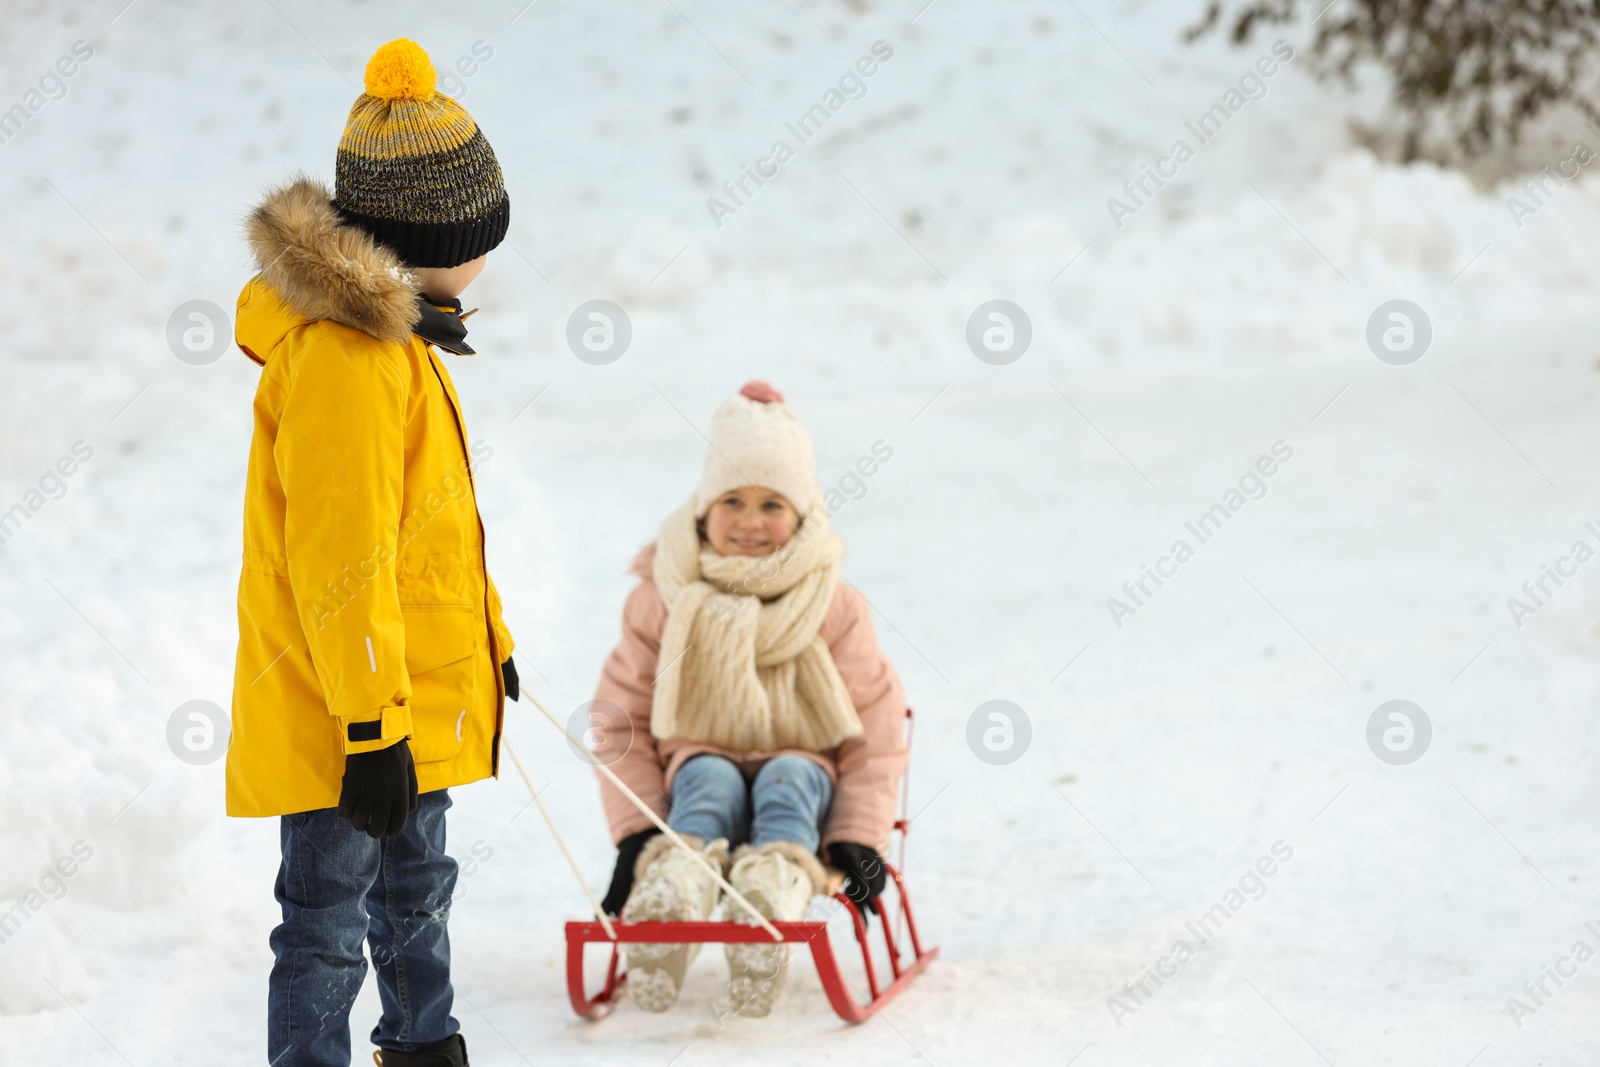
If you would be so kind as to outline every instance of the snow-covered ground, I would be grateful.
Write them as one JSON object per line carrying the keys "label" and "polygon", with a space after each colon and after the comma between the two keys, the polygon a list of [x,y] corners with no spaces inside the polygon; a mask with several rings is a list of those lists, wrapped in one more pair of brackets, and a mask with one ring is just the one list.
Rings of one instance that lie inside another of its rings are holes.
{"label": "snow-covered ground", "polygon": [[[480,358],[453,363],[474,438],[494,448],[479,485],[492,560],[532,691],[563,714],[587,699],[617,626],[631,555],[694,484],[709,411],[749,376],[770,378],[809,421],[832,484],[880,439],[894,454],[835,518],[919,717],[911,793],[917,822],[909,870],[939,963],[875,1021],[847,1029],[830,1012],[804,959],[772,1019],[717,1022],[719,953],[702,955],[678,1009],[580,1024],[565,1005],[560,927],[584,902],[515,776],[456,791],[453,849],[478,856],[452,918],[459,1014],[478,1063],[1015,1062],[1021,1064],[1580,1064],[1600,1045],[1600,964],[1572,959],[1575,941],[1600,949],[1598,769],[1600,563],[1585,563],[1518,625],[1506,603],[1581,539],[1600,548],[1600,419],[1600,190],[1580,179],[1516,226],[1505,197],[1436,168],[1381,164],[1351,142],[1346,121],[1379,101],[1325,91],[1294,58],[1118,230],[1106,208],[1272,48],[1178,41],[1199,2],[892,2],[391,4],[107,2],[11,5],[0,45],[0,107],[41,105],[0,152],[6,238],[0,256],[0,508],[30,511],[0,551],[0,913],[22,901],[25,922],[0,948],[0,1064],[212,1064],[262,1061],[277,826],[222,817],[222,764],[188,765],[167,747],[167,720],[185,700],[229,700],[243,474],[255,367],[237,353],[194,367],[167,348],[167,318],[189,299],[230,307],[248,272],[238,222],[261,188],[300,167],[331,179],[334,144],[372,48],[411,35],[444,67],[486,48],[493,54],[456,86],[503,161],[514,207],[511,237],[469,295]],[[525,705],[512,707],[509,731],[595,884],[613,861],[590,773]],[[705,204],[881,40],[893,55],[769,183],[716,223]],[[567,315],[598,297],[628,310],[634,341],[617,363],[589,366],[565,348]],[[1364,340],[1372,310],[1394,298],[1422,306],[1434,337],[1419,363],[1381,363]],[[1026,310],[1034,341],[1011,365],[980,362],[964,340],[970,314],[996,297]],[[1433,736],[1420,761],[1390,766],[1367,747],[1368,718],[1392,698],[1424,708]],[[1015,763],[986,764],[966,744],[968,716],[994,698],[1025,709],[1033,741]],[[1185,529],[1277,446],[1288,457],[1204,545]],[[1230,918],[1163,986],[1142,977],[1243,881]],[[1176,574],[1135,604],[1121,588],[1157,564]],[[370,982],[354,1014],[358,1058],[377,1005]],[[73,75],[26,96],[82,40]],[[1198,547],[1183,564],[1159,563],[1180,538]],[[1116,626],[1108,597],[1138,608]]]}

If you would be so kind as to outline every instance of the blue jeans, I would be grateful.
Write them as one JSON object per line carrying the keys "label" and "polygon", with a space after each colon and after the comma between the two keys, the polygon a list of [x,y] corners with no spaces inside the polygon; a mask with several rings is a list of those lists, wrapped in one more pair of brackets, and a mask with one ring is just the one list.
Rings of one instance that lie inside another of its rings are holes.
{"label": "blue jeans", "polygon": [[383,1014],[370,1039],[385,1050],[408,1051],[446,1039],[460,1030],[451,1013],[453,993],[449,978],[448,914],[458,866],[445,852],[445,815],[452,802],[444,789],[420,795],[418,808],[399,837],[376,839],[355,830],[331,808],[283,816],[280,821],[281,864],[274,891],[284,918],[269,940],[276,959],[270,976],[268,1006],[268,1054],[271,1067],[347,1067],[351,1063],[349,1012],[367,972],[361,944],[366,938],[377,974]]}
{"label": "blue jeans", "polygon": [[820,842],[820,826],[831,805],[834,787],[826,771],[815,762],[799,755],[781,755],[766,761],[748,784],[737,763],[716,754],[702,754],[687,759],[673,778],[668,824],[675,832],[694,834],[708,841],[725,837],[733,847],[747,841],[755,846],[774,841],[790,841],[815,852]]}

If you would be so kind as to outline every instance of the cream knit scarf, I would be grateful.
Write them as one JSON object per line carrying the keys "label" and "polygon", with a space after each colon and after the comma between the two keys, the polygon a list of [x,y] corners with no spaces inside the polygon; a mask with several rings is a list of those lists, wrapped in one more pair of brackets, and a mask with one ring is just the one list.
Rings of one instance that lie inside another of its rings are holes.
{"label": "cream knit scarf", "polygon": [[794,748],[822,752],[863,731],[850,696],[819,631],[837,585],[844,546],[829,526],[824,507],[812,508],[787,545],[766,557],[723,556],[700,542],[693,498],[664,521],[659,533],[653,567],[654,582],[667,608],[652,706],[651,733],[659,738],[680,737],[739,753]]}

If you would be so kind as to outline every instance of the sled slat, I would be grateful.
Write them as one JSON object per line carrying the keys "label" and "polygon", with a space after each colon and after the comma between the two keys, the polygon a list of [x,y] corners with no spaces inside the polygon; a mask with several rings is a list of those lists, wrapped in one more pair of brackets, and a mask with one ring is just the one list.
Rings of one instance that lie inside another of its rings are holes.
{"label": "sled slat", "polygon": [[[730,921],[644,922],[614,921],[615,942],[597,921],[573,921],[566,924],[568,992],[572,1006],[578,1015],[595,1021],[610,1013],[627,975],[620,972],[621,946],[634,943],[770,943],[770,935],[759,927]],[[889,894],[881,896],[878,921],[889,956],[893,980],[881,987],[872,953],[868,917],[843,893],[834,897],[849,914],[861,950],[868,988],[864,1001],[845,979],[824,921],[774,922],[784,942],[809,947],[825,994],[836,1013],[852,1025],[864,1022],[901,991],[937,957],[937,949],[922,950],[905,888],[898,871],[888,868],[897,891],[899,914],[906,922],[914,954],[908,961],[901,958],[902,945],[895,939],[889,924]],[[612,943],[612,951],[600,993],[590,997],[584,979],[584,948],[591,943]]]}

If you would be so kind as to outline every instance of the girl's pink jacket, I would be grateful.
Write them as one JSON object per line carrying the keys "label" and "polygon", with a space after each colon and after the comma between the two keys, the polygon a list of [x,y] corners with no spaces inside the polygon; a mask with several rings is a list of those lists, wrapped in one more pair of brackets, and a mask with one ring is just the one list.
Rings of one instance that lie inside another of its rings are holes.
{"label": "girl's pink jacket", "polygon": [[[653,683],[658,671],[659,642],[666,622],[666,608],[652,580],[653,543],[635,559],[632,570],[642,578],[624,605],[621,640],[605,663],[592,710],[600,742],[596,752],[624,782],[665,820],[670,806],[669,793],[676,770],[691,756],[708,752],[726,756],[740,765],[749,780],[765,760],[786,751],[802,755],[821,765],[835,782],[835,793],[821,842],[846,841],[884,849],[891,831],[907,752],[903,741],[905,702],[900,679],[877,642],[868,601],[849,584],[840,581],[820,630],[859,715],[864,733],[824,752],[789,750],[736,754],[711,746],[677,738],[656,739],[650,729]],[[600,779],[602,798],[614,843],[653,824],[604,778]]]}

